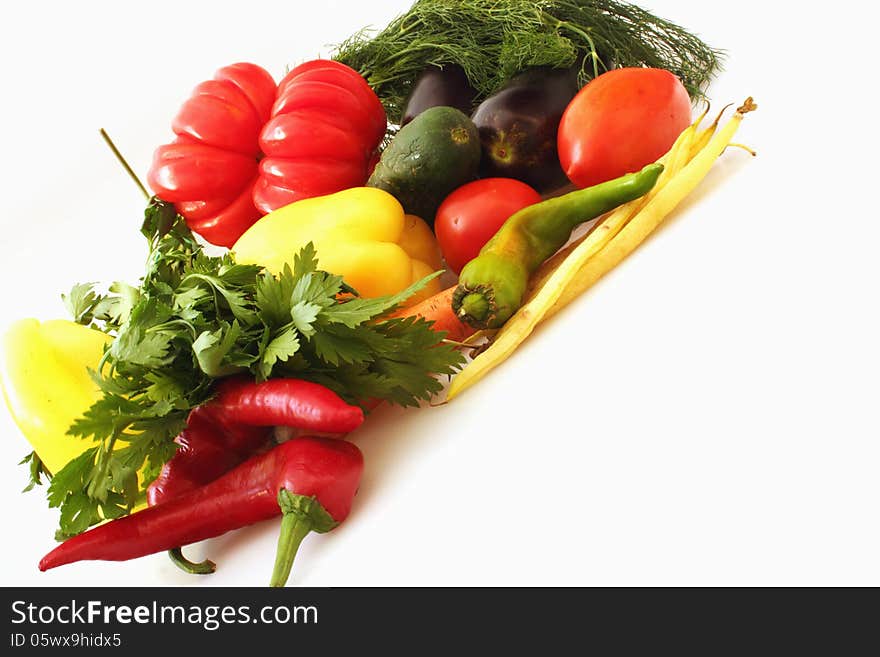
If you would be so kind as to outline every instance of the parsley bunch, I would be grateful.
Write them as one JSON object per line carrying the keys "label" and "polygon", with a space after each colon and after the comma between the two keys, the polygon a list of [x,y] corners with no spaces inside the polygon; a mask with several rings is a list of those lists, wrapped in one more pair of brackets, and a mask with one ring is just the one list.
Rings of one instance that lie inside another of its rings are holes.
{"label": "parsley bunch", "polygon": [[147,208],[142,231],[150,243],[150,256],[139,288],[116,282],[103,294],[92,284],[77,285],[63,298],[75,320],[113,335],[94,377],[103,395],[68,431],[93,443],[52,478],[48,490],[49,506],[61,508],[59,538],[80,533],[96,522],[124,515],[143,499],[147,488],[176,449],[174,439],[184,427],[190,410],[210,399],[216,379],[236,374],[249,374],[259,381],[272,377],[296,377],[325,385],[353,404],[377,398],[408,407],[430,399],[442,386],[436,375],[453,374],[464,358],[421,318],[380,319],[417,291],[439,272],[390,297],[363,299],[339,277],[318,269],[314,246],[308,245],[295,257],[294,264],[276,276],[259,266],[236,264],[230,254],[211,256],[205,253],[173,206],[152,198]]}

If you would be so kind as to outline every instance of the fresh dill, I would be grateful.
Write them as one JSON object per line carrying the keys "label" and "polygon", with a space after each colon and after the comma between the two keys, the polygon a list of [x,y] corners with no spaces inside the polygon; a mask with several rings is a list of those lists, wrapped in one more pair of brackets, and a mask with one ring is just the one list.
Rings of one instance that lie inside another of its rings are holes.
{"label": "fresh dill", "polygon": [[701,98],[710,79],[720,70],[722,54],[685,29],[632,4],[608,0],[417,0],[410,9],[377,33],[364,29],[337,46],[332,57],[361,72],[380,97],[392,122],[400,118],[414,81],[428,66],[461,65],[477,94],[476,103],[495,92],[515,75],[530,67],[549,66],[557,68],[580,67],[580,85],[611,67],[640,66],[662,68],[676,74],[694,99]]}

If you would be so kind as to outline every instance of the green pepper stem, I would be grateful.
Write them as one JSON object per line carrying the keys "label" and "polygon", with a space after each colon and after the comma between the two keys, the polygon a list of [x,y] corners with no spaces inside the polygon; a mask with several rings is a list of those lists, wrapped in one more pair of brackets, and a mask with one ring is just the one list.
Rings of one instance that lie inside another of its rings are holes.
{"label": "green pepper stem", "polygon": [[168,555],[172,562],[185,572],[192,574],[204,575],[213,573],[216,569],[216,564],[212,561],[207,559],[201,562],[196,563],[189,560],[184,556],[180,547],[168,550]]}
{"label": "green pepper stem", "polygon": [[460,308],[458,312],[460,317],[467,317],[475,321],[484,321],[489,312],[489,303],[484,294],[473,292],[466,295],[462,298]]}
{"label": "green pepper stem", "polygon": [[299,547],[302,541],[312,530],[312,523],[307,517],[299,513],[286,513],[282,516],[281,529],[278,544],[275,563],[270,583],[271,587],[283,587],[288,579]]}

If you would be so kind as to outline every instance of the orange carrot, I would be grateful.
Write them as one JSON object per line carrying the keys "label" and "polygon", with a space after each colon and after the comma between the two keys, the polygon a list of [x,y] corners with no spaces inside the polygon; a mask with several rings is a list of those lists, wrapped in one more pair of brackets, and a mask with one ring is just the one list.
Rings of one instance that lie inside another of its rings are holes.
{"label": "orange carrot", "polygon": [[433,322],[432,328],[438,331],[446,331],[446,339],[459,342],[465,340],[474,333],[475,329],[460,321],[452,309],[452,295],[457,286],[452,286],[412,306],[400,309],[388,315],[389,318],[418,316]]}

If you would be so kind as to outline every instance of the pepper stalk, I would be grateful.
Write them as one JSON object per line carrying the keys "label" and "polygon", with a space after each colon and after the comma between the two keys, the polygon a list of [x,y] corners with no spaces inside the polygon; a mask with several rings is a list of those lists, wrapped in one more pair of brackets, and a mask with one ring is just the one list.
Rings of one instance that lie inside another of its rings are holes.
{"label": "pepper stalk", "polygon": [[278,494],[278,503],[283,513],[275,563],[270,583],[271,587],[283,587],[288,579],[301,542],[310,532],[325,533],[335,528],[338,524],[315,498],[295,494],[283,487]]}

